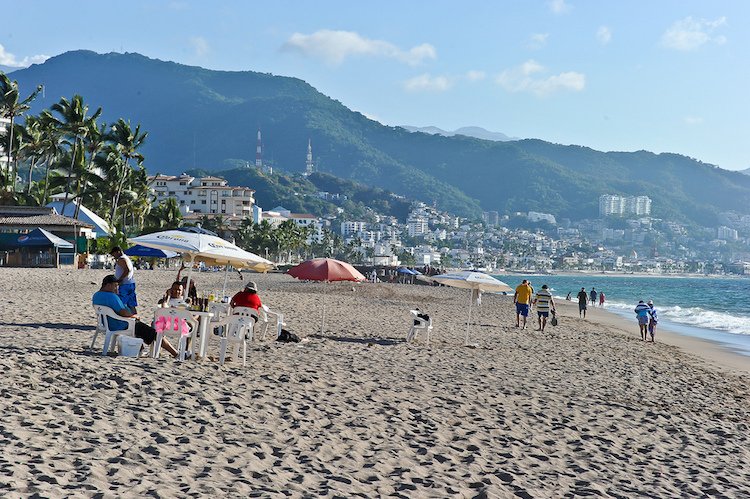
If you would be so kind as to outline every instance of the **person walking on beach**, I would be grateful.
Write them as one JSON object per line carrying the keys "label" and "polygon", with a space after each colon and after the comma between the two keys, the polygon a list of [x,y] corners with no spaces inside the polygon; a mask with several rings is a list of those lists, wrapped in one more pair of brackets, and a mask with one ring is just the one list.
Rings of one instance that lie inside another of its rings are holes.
{"label": "person walking on beach", "polygon": [[134,276],[134,267],[132,262],[119,246],[114,246],[109,253],[116,259],[114,275],[118,285],[118,295],[125,306],[132,310],[133,314],[137,314],[137,305],[136,286]]}
{"label": "person walking on beach", "polygon": [[515,289],[513,300],[516,307],[516,327],[520,327],[520,317],[523,316],[523,325],[522,329],[526,328],[527,319],[533,292],[526,279],[524,279],[520,285]]}
{"label": "person walking on beach", "polygon": [[658,315],[652,300],[650,300],[646,303],[649,307],[649,316],[648,331],[650,335],[652,344],[655,340],[655,336],[656,328],[658,320]]}
{"label": "person walking on beach", "polygon": [[538,331],[544,331],[550,311],[550,309],[554,315],[555,311],[555,307],[552,295],[548,290],[548,286],[544,284],[539,292],[537,292],[534,301],[536,306],[539,324]]}
{"label": "person walking on beach", "polygon": [[641,299],[634,310],[636,314],[639,326],[642,341],[647,341],[648,328],[650,315],[650,307]]}
{"label": "person walking on beach", "polygon": [[599,294],[599,306],[602,307],[604,306],[605,300],[605,295],[604,293],[600,291]]}
{"label": "person walking on beach", "polygon": [[581,290],[577,295],[579,306],[579,317],[586,318],[586,314],[588,299],[588,295],[585,290],[585,288],[581,288]]}
{"label": "person walking on beach", "polygon": [[590,299],[592,306],[596,306],[597,298],[597,293],[595,289],[595,288],[592,287],[590,294]]}

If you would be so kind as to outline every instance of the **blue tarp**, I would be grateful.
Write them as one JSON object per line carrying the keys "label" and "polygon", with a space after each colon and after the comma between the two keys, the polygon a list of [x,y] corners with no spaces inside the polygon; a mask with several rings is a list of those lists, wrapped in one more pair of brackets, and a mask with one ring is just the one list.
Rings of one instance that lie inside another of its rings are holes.
{"label": "blue tarp", "polygon": [[37,228],[26,234],[19,235],[15,243],[16,248],[17,247],[42,246],[47,247],[53,246],[59,248],[66,248],[71,249],[75,246],[73,244],[41,228]]}
{"label": "blue tarp", "polygon": [[134,245],[123,252],[129,256],[149,257],[160,258],[173,258],[179,255],[175,252],[166,250],[162,250],[143,246],[139,245]]}

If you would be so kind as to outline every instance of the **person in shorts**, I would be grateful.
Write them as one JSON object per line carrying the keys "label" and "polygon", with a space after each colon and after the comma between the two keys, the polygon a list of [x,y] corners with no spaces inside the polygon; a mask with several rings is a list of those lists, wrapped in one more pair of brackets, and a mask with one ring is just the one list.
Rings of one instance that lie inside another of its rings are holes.
{"label": "person in shorts", "polygon": [[523,317],[523,325],[522,329],[526,328],[527,319],[532,298],[533,291],[527,280],[525,278],[520,285],[515,290],[513,299],[516,307],[516,327],[520,327],[520,318]]}
{"label": "person in shorts", "polygon": [[544,331],[550,311],[555,312],[555,307],[553,298],[546,284],[544,284],[539,292],[537,292],[534,301],[536,308],[538,317],[539,325],[538,331]]}
{"label": "person in shorts", "polygon": [[585,320],[586,316],[587,305],[589,297],[585,290],[585,288],[581,288],[581,290],[577,295],[579,306],[579,317],[583,317]]}
{"label": "person in shorts", "polygon": [[649,316],[648,331],[651,338],[651,342],[655,342],[655,334],[658,321],[658,315],[652,300],[650,300],[646,303],[649,307]]}
{"label": "person in shorts", "polygon": [[641,299],[634,310],[636,314],[642,340],[647,341],[648,328],[650,317],[650,307]]}

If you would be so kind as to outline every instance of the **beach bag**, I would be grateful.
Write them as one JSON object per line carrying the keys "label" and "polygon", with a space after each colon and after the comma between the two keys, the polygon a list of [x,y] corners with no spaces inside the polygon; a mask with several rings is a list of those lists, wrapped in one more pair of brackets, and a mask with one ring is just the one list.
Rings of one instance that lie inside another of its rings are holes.
{"label": "beach bag", "polygon": [[300,342],[300,338],[294,333],[286,329],[282,329],[276,341],[283,342]]}
{"label": "beach bag", "polygon": [[558,320],[556,317],[556,313],[554,312],[552,312],[552,318],[550,322],[552,326],[557,326],[558,324]]}

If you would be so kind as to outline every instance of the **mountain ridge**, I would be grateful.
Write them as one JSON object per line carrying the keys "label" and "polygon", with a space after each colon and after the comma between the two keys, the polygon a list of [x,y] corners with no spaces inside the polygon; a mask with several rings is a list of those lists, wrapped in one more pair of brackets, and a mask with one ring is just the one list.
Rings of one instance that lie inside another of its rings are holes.
{"label": "mountain ridge", "polygon": [[536,139],[490,141],[459,135],[448,137],[410,132],[404,128],[384,126],[322,94],[301,79],[249,71],[217,71],[154,59],[138,54],[99,54],[89,51],[74,51],[55,56],[42,63],[12,73],[24,94],[43,82],[47,96],[34,102],[34,113],[78,92],[92,110],[101,105],[104,120],[113,121],[123,116],[150,133],[143,150],[149,172],[178,173],[195,167],[218,171],[228,158],[254,164],[257,129],[262,129],[265,162],[285,172],[303,172],[308,139],[312,141],[317,170],[412,197],[464,216],[477,217],[481,211],[543,211],[574,220],[596,216],[600,194],[645,195],[652,196],[654,216],[705,225],[715,224],[719,211],[750,213],[750,176],[721,169],[681,155],[637,152],[600,152],[587,147],[554,144]]}

